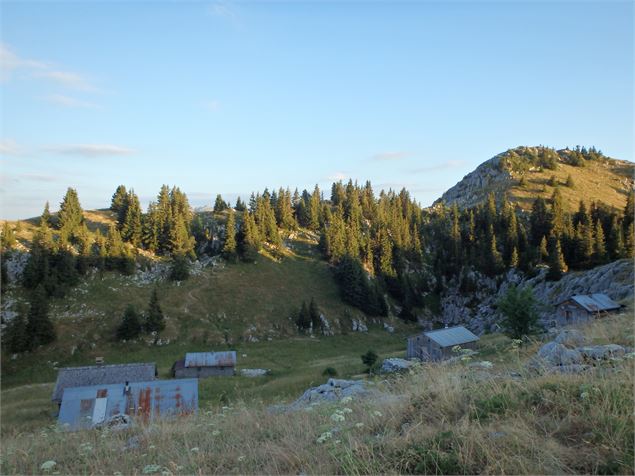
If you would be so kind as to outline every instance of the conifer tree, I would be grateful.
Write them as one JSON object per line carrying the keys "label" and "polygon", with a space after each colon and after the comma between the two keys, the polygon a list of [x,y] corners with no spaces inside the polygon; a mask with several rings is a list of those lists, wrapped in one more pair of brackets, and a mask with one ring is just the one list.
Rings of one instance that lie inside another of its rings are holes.
{"label": "conifer tree", "polygon": [[235,212],[230,209],[227,220],[225,234],[225,238],[222,251],[224,257],[229,260],[235,260],[237,253],[236,231]]}
{"label": "conifer tree", "polygon": [[125,215],[121,229],[121,233],[122,239],[130,243],[135,247],[141,246],[143,233],[142,224],[141,208],[138,196],[132,190],[128,193],[126,201],[127,205],[125,211]]}
{"label": "conifer tree", "polygon": [[60,205],[60,210],[58,216],[59,226],[60,230],[66,230],[71,236],[75,231],[84,221],[83,212],[80,204],[76,190],[72,188],[68,188],[63,200]]}
{"label": "conifer tree", "polygon": [[635,222],[631,222],[626,232],[625,239],[625,253],[627,257],[631,258],[635,257]]}
{"label": "conifer tree", "polygon": [[547,275],[547,279],[554,280],[559,280],[567,270],[567,266],[565,262],[561,247],[560,242],[553,234],[549,243],[549,270]]}
{"label": "conifer tree", "polygon": [[514,285],[511,285],[507,292],[497,303],[497,308],[503,314],[503,319],[501,323],[509,336],[515,339],[519,339],[529,334],[538,329],[538,320],[537,303],[531,287],[518,288]]}
{"label": "conifer tree", "polygon": [[247,209],[246,204],[242,201],[240,197],[238,197],[236,201],[235,208],[236,211],[239,212],[243,212]]}
{"label": "conifer tree", "polygon": [[109,227],[108,232],[106,239],[106,249],[108,257],[115,258],[120,257],[124,255],[124,244],[122,240],[121,235],[115,226],[112,223]]}
{"label": "conifer tree", "polygon": [[550,225],[549,214],[547,210],[546,204],[543,198],[539,197],[533,203],[530,219],[530,225],[531,241],[532,245],[537,246],[539,245],[543,237],[550,235]]}
{"label": "conifer tree", "polygon": [[10,353],[19,353],[28,350],[30,345],[30,341],[27,332],[27,322],[24,316],[24,311],[20,310],[16,316],[12,319],[8,323],[3,334],[3,345]]}
{"label": "conifer tree", "polygon": [[309,207],[308,211],[309,219],[309,228],[314,230],[318,230],[320,225],[320,213],[321,209],[320,200],[320,191],[317,184],[316,184],[313,192],[310,199]]}
{"label": "conifer tree", "polygon": [[605,237],[602,225],[599,219],[595,223],[594,244],[594,259],[596,263],[601,264],[606,263],[606,248]]}
{"label": "conifer tree", "polygon": [[321,328],[322,322],[320,318],[320,313],[317,304],[312,296],[308,309],[311,325],[313,332],[317,332]]}
{"label": "conifer tree", "polygon": [[119,185],[113,195],[111,200],[111,204],[110,208],[118,217],[120,212],[126,205],[127,199],[128,197],[128,193],[124,185]]}
{"label": "conifer tree", "polygon": [[378,241],[379,245],[378,269],[378,273],[386,277],[394,277],[396,274],[393,265],[393,246],[386,232],[382,232],[379,237]]}
{"label": "conifer tree", "polygon": [[30,305],[26,327],[26,333],[28,341],[28,345],[29,349],[33,349],[39,346],[48,344],[52,342],[56,339],[56,334],[54,326],[50,320],[48,315],[49,309],[47,294],[43,285],[39,285],[32,293],[30,297]]}
{"label": "conifer tree", "polygon": [[622,227],[618,220],[617,216],[615,214],[611,220],[609,234],[607,243],[608,253],[611,259],[614,260],[621,258],[624,254],[624,245],[622,233]]}
{"label": "conifer tree", "polygon": [[49,203],[50,202],[46,201],[45,206],[40,218],[40,223],[44,223],[48,226],[52,226],[51,219],[51,215],[50,210]]}
{"label": "conifer tree", "polygon": [[565,220],[564,213],[564,209],[561,192],[560,192],[559,188],[556,188],[553,193],[551,199],[552,207],[550,217],[550,228],[551,232],[555,234],[559,238],[561,237],[564,231],[564,226]]}
{"label": "conifer tree", "polygon": [[6,220],[3,224],[0,239],[0,249],[4,252],[13,248],[16,244],[16,239],[15,234],[13,230]]}
{"label": "conifer tree", "polygon": [[226,203],[222,198],[221,194],[217,194],[215,201],[214,207],[213,209],[214,213],[218,213],[222,212],[228,208],[227,204]]}
{"label": "conifer tree", "polygon": [[147,333],[162,331],[165,327],[165,322],[163,313],[159,303],[157,288],[154,288],[153,292],[152,292],[145,318],[144,329]]}
{"label": "conifer tree", "polygon": [[489,228],[488,237],[488,243],[487,252],[485,256],[486,261],[485,266],[485,270],[488,275],[493,276],[499,273],[503,268],[503,260],[501,255],[498,249],[496,236],[494,230],[493,225],[490,224]]}
{"label": "conifer tree", "polygon": [[512,268],[517,268],[519,264],[519,258],[518,251],[516,247],[514,247],[511,254],[509,263],[509,267]]}
{"label": "conifer tree", "polygon": [[296,324],[301,333],[310,327],[311,323],[311,318],[310,313],[305,301],[303,301],[300,309],[296,318]]}
{"label": "conifer tree", "polygon": [[244,261],[253,261],[257,258],[259,250],[260,250],[261,242],[258,230],[254,218],[253,214],[248,211],[244,213],[243,222],[238,235],[238,249]]}
{"label": "conifer tree", "polygon": [[116,331],[116,336],[118,340],[127,340],[134,339],[141,334],[142,328],[138,313],[137,313],[133,305],[128,305],[123,315],[122,320]]}
{"label": "conifer tree", "polygon": [[567,183],[565,183],[567,187],[572,189],[575,188],[575,183],[573,178],[571,174],[570,173],[567,177],[566,182]]}

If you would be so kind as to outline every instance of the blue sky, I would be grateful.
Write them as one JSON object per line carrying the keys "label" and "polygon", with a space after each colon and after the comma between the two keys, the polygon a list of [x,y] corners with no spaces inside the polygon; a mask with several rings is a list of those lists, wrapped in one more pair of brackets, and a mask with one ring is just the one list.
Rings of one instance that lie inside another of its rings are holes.
{"label": "blue sky", "polygon": [[3,2],[1,45],[0,217],[13,219],[39,215],[47,199],[56,210],[68,185],[77,188],[84,209],[107,207],[118,183],[133,187],[146,205],[163,183],[179,185],[195,206],[212,203],[217,192],[230,199],[267,187],[329,188],[333,179],[372,180],[375,189],[406,187],[424,205],[428,205],[481,162],[512,146],[544,144],[555,147],[594,145],[614,157],[633,161],[633,2],[335,2],[44,2]]}

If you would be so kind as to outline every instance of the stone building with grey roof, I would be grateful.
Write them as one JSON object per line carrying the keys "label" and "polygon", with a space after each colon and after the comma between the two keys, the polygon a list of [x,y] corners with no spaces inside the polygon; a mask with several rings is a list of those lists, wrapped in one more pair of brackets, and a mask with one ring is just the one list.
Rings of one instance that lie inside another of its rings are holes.
{"label": "stone building with grey roof", "polygon": [[417,359],[425,361],[437,361],[449,358],[454,355],[452,350],[455,346],[459,346],[463,349],[475,349],[480,338],[474,334],[463,326],[452,327],[430,331],[414,336],[408,337],[407,348],[407,353],[406,357],[409,359]]}

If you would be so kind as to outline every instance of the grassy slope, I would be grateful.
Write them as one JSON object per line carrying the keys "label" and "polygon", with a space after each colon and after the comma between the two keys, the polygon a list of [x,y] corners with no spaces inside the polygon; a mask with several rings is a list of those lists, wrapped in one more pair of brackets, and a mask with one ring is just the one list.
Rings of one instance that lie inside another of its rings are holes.
{"label": "grassy slope", "polygon": [[[192,419],[156,423],[150,427],[115,433],[95,431],[61,434],[49,429],[3,435],[2,474],[38,473],[42,462],[54,459],[61,474],[121,472],[125,474],[168,471],[175,474],[382,474],[391,473],[476,474],[633,474],[633,360],[617,360],[595,371],[577,375],[533,375],[524,371],[524,363],[542,344],[539,340],[517,350],[505,336],[491,335],[481,341],[481,355],[494,363],[490,371],[477,370],[462,363],[451,365],[426,364],[402,377],[393,377],[375,384],[388,394],[378,400],[341,402],[304,411],[274,415],[259,403],[234,401],[227,407],[213,406]],[[596,343],[610,342],[633,346],[632,308],[625,314],[604,319],[581,329]],[[126,451],[120,450],[133,434],[138,438],[139,448]],[[4,391],[5,404],[14,409],[12,390]],[[339,409],[345,420],[338,423],[331,417]],[[332,436],[321,443],[316,440],[327,431]]]}
{"label": "grassy slope", "polygon": [[[551,175],[555,176],[563,197],[564,209],[577,210],[580,200],[584,200],[588,204],[593,201],[603,202],[611,207],[622,210],[626,203],[627,193],[632,184],[633,176],[635,172],[635,164],[626,161],[611,160],[607,161],[586,161],[586,167],[575,167],[567,164],[559,163],[556,170],[548,170],[526,172],[527,185],[523,187],[518,186],[517,181],[509,190],[511,200],[518,203],[522,208],[529,210],[536,197],[540,196],[546,199],[551,197],[554,187],[548,185]],[[565,184],[569,175],[573,178],[575,184],[574,188],[567,188]]]}
{"label": "grassy slope", "polygon": [[[405,351],[405,334],[415,332],[415,327],[389,320],[398,330],[394,335],[387,333],[379,322],[371,325],[370,334],[348,334],[351,317],[361,317],[359,311],[343,303],[327,263],[320,258],[314,243],[297,240],[282,259],[276,260],[261,255],[256,263],[240,263],[211,267],[181,283],[160,282],[158,286],[161,304],[168,325],[160,337],[170,343],[156,348],[148,335],[136,342],[118,343],[113,341],[114,331],[126,306],[131,303],[139,310],[144,310],[155,284],[143,284],[114,273],[96,274],[87,277],[62,300],[53,300],[51,314],[58,331],[58,341],[32,354],[20,355],[16,361],[3,356],[2,375],[3,400],[9,403],[2,419],[3,428],[29,427],[51,423],[49,398],[57,367],[92,364],[96,356],[103,356],[108,363],[152,361],[157,363],[161,379],[169,377],[170,368],[185,352],[236,349],[239,355],[238,368],[270,368],[274,375],[263,379],[219,378],[201,382],[201,400],[203,405],[225,398],[243,397],[269,400],[293,395],[312,384],[323,380],[321,374],[326,366],[335,367],[342,376],[356,375],[364,369],[358,356],[372,348],[382,355],[399,355]],[[329,322],[346,335],[312,338],[298,336],[290,316],[304,300],[309,301],[313,296]],[[8,297],[23,301],[23,290],[11,289]],[[107,212],[90,212],[91,216],[109,217]],[[21,389],[28,389],[26,402],[22,402]],[[249,337],[256,337],[260,342],[251,342]]]}

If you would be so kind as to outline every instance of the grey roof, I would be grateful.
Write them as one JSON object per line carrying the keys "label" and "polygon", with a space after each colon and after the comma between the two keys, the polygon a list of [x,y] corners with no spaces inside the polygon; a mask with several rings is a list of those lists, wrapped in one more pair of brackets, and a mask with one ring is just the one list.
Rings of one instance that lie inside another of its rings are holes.
{"label": "grey roof", "polygon": [[198,367],[235,366],[236,362],[236,351],[225,351],[223,352],[200,352],[186,353],[185,360],[185,367]]}
{"label": "grey roof", "polygon": [[462,326],[453,327],[426,332],[423,334],[442,347],[448,347],[478,341],[479,337],[474,334],[464,327]]}
{"label": "grey roof", "polygon": [[570,298],[589,312],[607,311],[612,310],[619,309],[621,305],[612,300],[605,294],[595,293],[596,294],[582,295],[575,295]]}
{"label": "grey roof", "polygon": [[57,422],[71,430],[91,427],[117,415],[126,414],[141,422],[147,422],[158,417],[174,416],[195,413],[198,407],[198,379],[179,379],[177,380],[155,380],[129,383],[130,393],[125,393],[125,383],[87,386],[68,388],[64,391],[62,404]]}
{"label": "grey roof", "polygon": [[115,384],[128,382],[151,381],[156,379],[156,363],[131,363],[129,364],[117,364],[62,368],[58,372],[58,377],[52,397],[53,401],[61,401],[63,394],[65,388],[90,386],[91,385]]}

